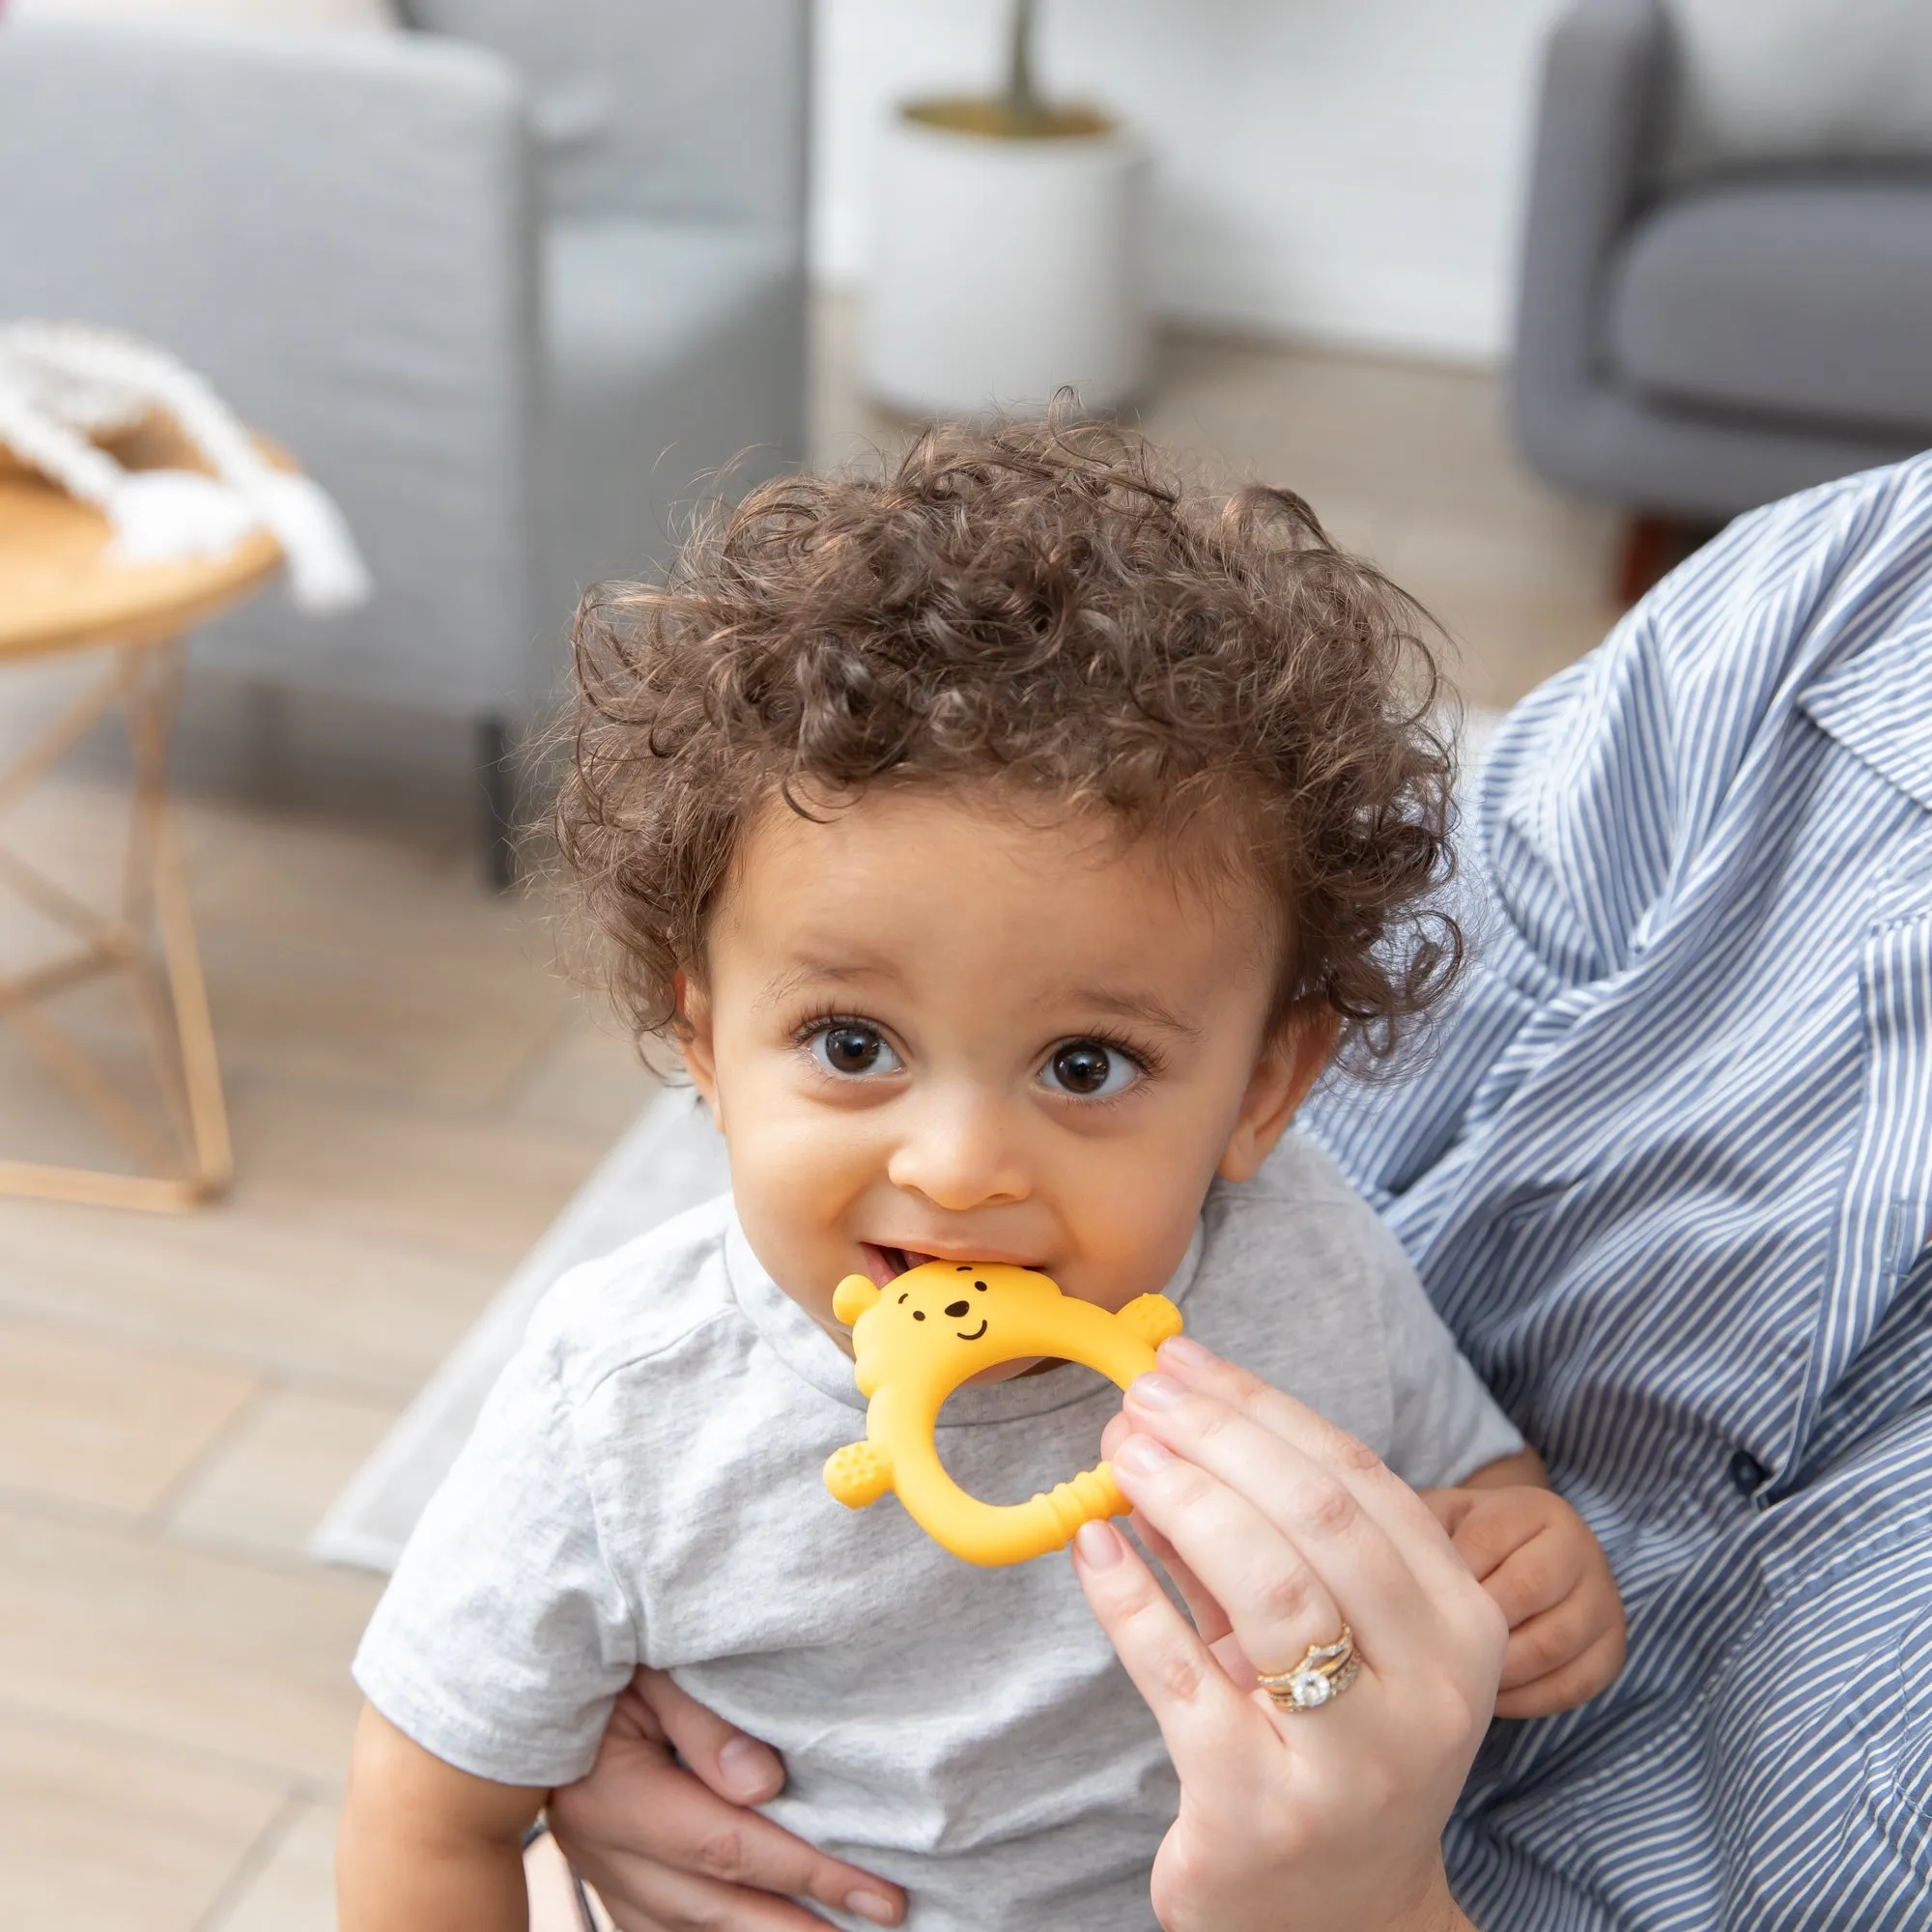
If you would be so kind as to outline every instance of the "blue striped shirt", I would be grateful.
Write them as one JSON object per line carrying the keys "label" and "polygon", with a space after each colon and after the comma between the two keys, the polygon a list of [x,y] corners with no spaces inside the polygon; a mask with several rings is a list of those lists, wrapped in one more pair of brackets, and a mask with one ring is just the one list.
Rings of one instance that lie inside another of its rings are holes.
{"label": "blue striped shirt", "polygon": [[1466,1351],[1605,1542],[1631,1614],[1630,1662],[1615,1687],[1577,1713],[1493,1728],[1446,1839],[1453,1883],[1482,1931],[1932,1926],[1932,456],[1821,489],[1747,517],[1659,588],[1596,651],[1519,705],[1493,744],[1465,837],[1479,961],[1412,1082],[1321,1095],[1308,1122],[1396,1229]]}

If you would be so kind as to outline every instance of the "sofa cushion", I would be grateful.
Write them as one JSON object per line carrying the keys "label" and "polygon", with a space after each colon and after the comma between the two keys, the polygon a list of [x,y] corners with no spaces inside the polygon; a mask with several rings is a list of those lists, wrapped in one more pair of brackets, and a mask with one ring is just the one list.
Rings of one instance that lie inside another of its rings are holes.
{"label": "sofa cushion", "polygon": [[807,9],[794,0],[402,0],[403,14],[421,29],[487,46],[509,60],[526,77],[549,206],[568,215],[737,221],[786,227],[796,224],[802,189]]}
{"label": "sofa cushion", "polygon": [[550,380],[568,394],[598,398],[604,383],[680,381],[693,360],[708,357],[742,317],[788,287],[793,264],[787,248],[753,227],[621,219],[556,221],[546,224],[542,244],[546,359]]}
{"label": "sofa cushion", "polygon": [[600,578],[642,576],[661,564],[686,509],[723,480],[742,486],[801,457],[798,447],[772,447],[774,435],[800,440],[790,425],[803,385],[802,269],[785,244],[754,229],[637,221],[553,221],[543,234],[543,457],[538,473],[538,517],[545,574],[544,610],[567,615],[580,589]]}
{"label": "sofa cushion", "polygon": [[1610,264],[1603,352],[1620,379],[1662,401],[1932,439],[1932,171],[1895,177],[1769,178],[1681,194],[1639,221]]}
{"label": "sofa cushion", "polygon": [[1769,165],[1932,158],[1932,9],[1922,0],[1664,0],[1672,52],[1670,111],[1664,133],[1663,172],[1673,182]]}

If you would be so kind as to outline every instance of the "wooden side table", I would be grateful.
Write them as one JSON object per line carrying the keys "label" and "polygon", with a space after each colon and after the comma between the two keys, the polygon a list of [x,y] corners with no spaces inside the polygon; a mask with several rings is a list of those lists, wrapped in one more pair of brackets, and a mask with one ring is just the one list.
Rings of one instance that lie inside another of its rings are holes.
{"label": "wooden side table", "polygon": [[[196,625],[252,594],[279,570],[282,555],[274,538],[259,530],[222,559],[122,567],[105,558],[110,533],[104,517],[0,455],[0,664],[82,652],[98,654],[101,668],[83,694],[0,774],[0,821],[100,718],[117,708],[124,712],[134,767],[128,843],[118,906],[98,909],[0,841],[0,884],[73,937],[72,949],[27,972],[0,976],[0,1013],[147,1171],[138,1175],[0,1159],[0,1193],[157,1210],[182,1210],[220,1194],[232,1177],[231,1146],[205,985],[180,852],[167,807],[167,755],[185,667],[185,635]],[[159,1122],[121,1090],[98,1061],[48,1017],[43,1003],[84,980],[111,972],[125,978],[143,1021],[167,1114]],[[157,423],[115,443],[115,453],[131,467],[199,467],[171,427]]]}

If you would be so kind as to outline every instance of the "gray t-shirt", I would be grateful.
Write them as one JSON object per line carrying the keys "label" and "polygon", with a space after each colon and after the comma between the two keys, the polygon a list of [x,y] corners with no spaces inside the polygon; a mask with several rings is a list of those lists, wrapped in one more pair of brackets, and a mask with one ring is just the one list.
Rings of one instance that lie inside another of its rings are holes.
{"label": "gray t-shirt", "polygon": [[[1177,1809],[1177,1784],[1154,1724],[1091,1617],[1064,1554],[1003,1569],[976,1569],[930,1543],[893,1498],[849,1512],[822,1485],[825,1457],[865,1431],[850,1360],[770,1279],[751,1252],[725,1195],[563,1279],[544,1300],[453,1471],[429,1506],[366,1633],[354,1674],[378,1710],[439,1758],[503,1783],[552,1787],[589,1769],[614,1696],[639,1662],[668,1668],[688,1692],[784,1753],[790,1782],[766,1812],[809,1840],[905,1885],[917,1932],[1123,1932],[1155,1926],[1147,1893],[1151,1861]],[[1444,1486],[1522,1446],[1429,1305],[1401,1248],[1319,1149],[1290,1136],[1253,1182],[1214,1186],[1171,1294],[1201,1342],[1305,1400],[1370,1444],[1415,1487]],[[1017,1501],[1092,1464],[1119,1392],[1089,1370],[1065,1367],[955,1393],[941,1418],[940,1449],[956,1480],[990,1502]]]}

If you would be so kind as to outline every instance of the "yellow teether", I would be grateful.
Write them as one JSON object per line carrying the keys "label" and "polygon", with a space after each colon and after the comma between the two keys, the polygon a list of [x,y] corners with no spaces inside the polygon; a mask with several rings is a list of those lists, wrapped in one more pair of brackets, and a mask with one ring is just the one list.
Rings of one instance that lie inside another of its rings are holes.
{"label": "yellow teether", "polygon": [[1060,1548],[1087,1521],[1128,1512],[1105,1462],[1018,1505],[991,1505],[969,1495],[945,1472],[933,1435],[941,1406],[953,1389],[985,1368],[1025,1357],[1052,1357],[1085,1364],[1123,1387],[1155,1366],[1154,1348],[1182,1328],[1179,1311],[1162,1294],[1144,1294],[1116,1314],[1065,1295],[1054,1282],[1037,1271],[1002,1264],[932,1262],[902,1273],[884,1290],[862,1275],[844,1278],[833,1298],[836,1317],[853,1327],[858,1389],[868,1398],[867,1440],[843,1446],[827,1461],[823,1478],[834,1496],[853,1509],[867,1506],[891,1489],[926,1534],[963,1559],[983,1566],[1011,1564]]}

